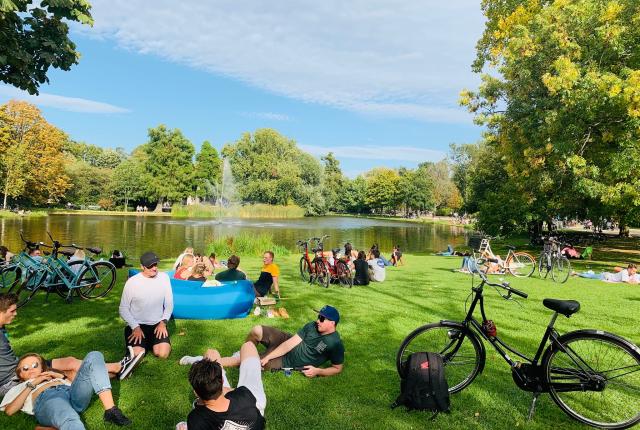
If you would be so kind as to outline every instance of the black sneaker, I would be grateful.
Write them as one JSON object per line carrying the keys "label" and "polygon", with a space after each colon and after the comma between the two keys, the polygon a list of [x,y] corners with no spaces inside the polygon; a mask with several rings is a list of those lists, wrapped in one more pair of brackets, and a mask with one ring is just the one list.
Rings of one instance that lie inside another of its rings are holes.
{"label": "black sneaker", "polygon": [[120,426],[127,426],[131,424],[131,420],[126,417],[118,407],[115,406],[110,409],[104,412],[104,421]]}
{"label": "black sneaker", "polygon": [[131,373],[134,368],[138,365],[145,354],[144,350],[136,356],[133,355],[133,349],[129,346],[129,354],[123,358],[120,362],[121,366],[121,369],[118,375],[119,379],[122,380],[128,377]]}

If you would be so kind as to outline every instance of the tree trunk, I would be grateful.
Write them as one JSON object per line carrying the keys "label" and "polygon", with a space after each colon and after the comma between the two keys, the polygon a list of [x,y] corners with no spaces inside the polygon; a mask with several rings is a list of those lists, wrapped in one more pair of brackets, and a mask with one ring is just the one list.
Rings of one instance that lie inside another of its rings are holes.
{"label": "tree trunk", "polygon": [[155,209],[154,212],[158,213],[162,212],[162,207],[164,200],[163,196],[162,198],[161,196],[158,201]]}
{"label": "tree trunk", "polygon": [[128,206],[128,193],[125,193],[125,201],[124,212],[127,212]]}
{"label": "tree trunk", "polygon": [[7,177],[5,184],[4,194],[3,205],[3,209],[5,209],[6,211],[7,203],[8,185],[8,179]]}
{"label": "tree trunk", "polygon": [[619,227],[619,232],[618,236],[621,237],[629,237],[630,235],[630,233],[629,226],[620,222]]}

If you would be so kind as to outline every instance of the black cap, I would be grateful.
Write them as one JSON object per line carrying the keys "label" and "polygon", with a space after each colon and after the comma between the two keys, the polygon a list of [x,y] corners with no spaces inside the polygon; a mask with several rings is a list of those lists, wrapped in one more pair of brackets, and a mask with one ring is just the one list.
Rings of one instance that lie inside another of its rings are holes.
{"label": "black cap", "polygon": [[140,262],[143,267],[149,267],[153,265],[158,263],[160,260],[158,256],[154,253],[150,251],[145,253],[140,257]]}

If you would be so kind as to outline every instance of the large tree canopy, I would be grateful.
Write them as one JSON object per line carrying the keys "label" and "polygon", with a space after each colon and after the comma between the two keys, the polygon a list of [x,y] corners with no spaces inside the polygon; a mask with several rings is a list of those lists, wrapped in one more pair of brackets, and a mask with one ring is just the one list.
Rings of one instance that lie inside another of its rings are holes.
{"label": "large tree canopy", "polygon": [[640,52],[637,47],[640,40],[640,3],[634,0],[483,0],[482,6],[488,20],[484,34],[478,45],[478,56],[474,66],[476,71],[491,69],[499,72],[482,76],[482,84],[477,92],[463,91],[462,101],[488,129],[486,142],[502,163],[506,173],[499,192],[518,197],[525,210],[517,208],[522,216],[516,223],[523,227],[527,220],[548,220],[555,216],[591,216],[595,214],[615,218],[623,228],[640,206],[640,172],[631,161],[640,157]]}
{"label": "large tree canopy", "polygon": [[27,91],[31,94],[38,94],[39,85],[49,81],[47,74],[50,67],[69,70],[71,66],[78,63],[79,55],[74,44],[68,37],[69,28],[65,20],[91,25],[93,21],[90,12],[91,5],[85,0],[45,0],[41,1],[23,0],[0,0],[0,80],[6,83]]}

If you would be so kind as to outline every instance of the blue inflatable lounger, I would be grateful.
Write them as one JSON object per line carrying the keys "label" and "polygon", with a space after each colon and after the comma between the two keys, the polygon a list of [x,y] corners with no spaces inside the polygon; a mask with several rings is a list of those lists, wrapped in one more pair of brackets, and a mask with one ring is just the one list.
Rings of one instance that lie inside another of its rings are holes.
{"label": "blue inflatable lounger", "polygon": [[[243,318],[247,316],[252,308],[255,297],[252,283],[248,281],[239,281],[225,282],[220,286],[203,287],[203,282],[181,280],[173,278],[174,271],[169,271],[169,275],[173,294],[174,304],[173,317],[177,319],[198,319],[202,320]],[[130,269],[128,274],[129,278],[140,272],[140,270]]]}

